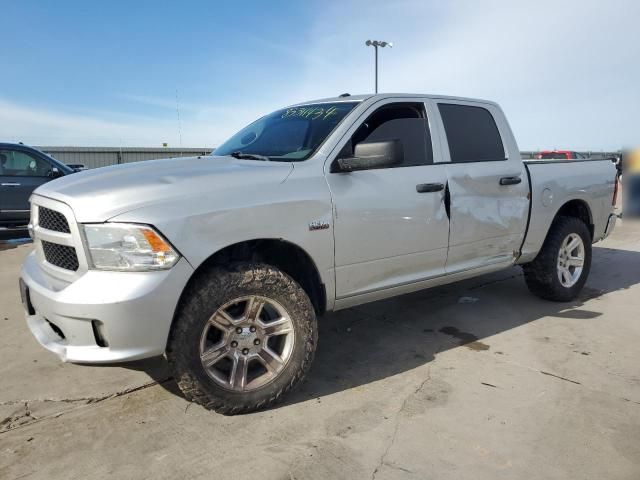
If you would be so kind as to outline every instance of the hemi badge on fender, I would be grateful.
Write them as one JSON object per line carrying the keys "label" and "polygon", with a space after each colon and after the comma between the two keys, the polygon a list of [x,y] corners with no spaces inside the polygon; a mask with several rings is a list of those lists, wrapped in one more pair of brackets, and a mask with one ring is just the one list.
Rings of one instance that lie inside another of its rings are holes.
{"label": "hemi badge on fender", "polygon": [[310,223],[309,224],[309,230],[311,231],[328,229],[331,227],[330,226],[329,222],[321,221],[314,221]]}

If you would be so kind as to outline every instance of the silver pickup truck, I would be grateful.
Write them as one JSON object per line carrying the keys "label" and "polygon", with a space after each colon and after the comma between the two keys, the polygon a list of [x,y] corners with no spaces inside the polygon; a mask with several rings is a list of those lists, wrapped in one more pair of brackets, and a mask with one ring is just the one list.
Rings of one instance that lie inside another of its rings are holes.
{"label": "silver pickup truck", "polygon": [[134,360],[164,354],[185,397],[227,415],[270,406],[301,380],[311,365],[317,343],[317,318],[327,311],[342,309],[499,270],[521,264],[529,290],[546,300],[571,301],[585,284],[590,268],[592,244],[605,238],[615,225],[612,203],[617,170],[611,161],[522,161],[517,144],[501,109],[494,102],[429,95],[386,94],[339,97],[294,105],[262,117],[229,139],[209,156],[150,161],[86,171],[53,181],[38,188],[31,198],[31,230],[35,248],[23,265],[20,284],[29,327],[39,342],[67,362],[104,363]]}

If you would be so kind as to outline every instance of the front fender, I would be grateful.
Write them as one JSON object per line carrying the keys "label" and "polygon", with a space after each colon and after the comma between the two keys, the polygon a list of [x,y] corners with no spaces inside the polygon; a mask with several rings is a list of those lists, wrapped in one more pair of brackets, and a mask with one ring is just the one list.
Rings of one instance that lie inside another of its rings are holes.
{"label": "front fender", "polygon": [[[195,198],[173,202],[161,202],[114,217],[109,221],[143,223],[154,225],[195,269],[215,253],[230,245],[257,239],[281,239],[298,246],[307,253],[317,267],[321,280],[325,284],[327,293],[327,307],[332,308],[335,296],[334,251],[332,208],[330,195],[323,176],[305,174],[304,169],[296,168],[290,177],[282,184],[270,186],[259,193],[248,194],[249,188],[244,192],[214,192]],[[296,178],[296,170],[303,170]],[[327,228],[317,228],[318,224]]]}

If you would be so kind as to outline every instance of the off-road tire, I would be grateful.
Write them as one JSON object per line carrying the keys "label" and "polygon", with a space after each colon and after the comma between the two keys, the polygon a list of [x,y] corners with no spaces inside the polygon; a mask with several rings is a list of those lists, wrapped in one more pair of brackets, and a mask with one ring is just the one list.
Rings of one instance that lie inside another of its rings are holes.
{"label": "off-road tire", "polygon": [[[308,296],[298,283],[279,269],[266,264],[242,262],[224,266],[215,266],[198,273],[187,288],[179,304],[169,337],[166,356],[175,380],[186,399],[222,414],[231,415],[250,412],[273,405],[302,380],[310,368],[317,346],[317,323],[314,309]],[[216,384],[207,374],[200,360],[199,349],[200,336],[211,315],[223,305],[233,299],[248,295],[258,295],[274,299],[286,309],[292,320],[295,338],[293,350],[284,370],[272,381],[258,389],[245,392],[229,391]]]}
{"label": "off-road tire", "polygon": [[[533,261],[523,266],[526,283],[530,291],[535,295],[543,299],[560,302],[572,301],[581,291],[589,275],[592,254],[591,235],[587,226],[584,222],[577,218],[560,216],[554,221],[539,253]],[[573,286],[568,288],[562,285],[558,277],[557,270],[558,256],[562,243],[566,237],[573,233],[579,235],[583,241],[585,252],[585,256],[583,268],[580,278]]]}

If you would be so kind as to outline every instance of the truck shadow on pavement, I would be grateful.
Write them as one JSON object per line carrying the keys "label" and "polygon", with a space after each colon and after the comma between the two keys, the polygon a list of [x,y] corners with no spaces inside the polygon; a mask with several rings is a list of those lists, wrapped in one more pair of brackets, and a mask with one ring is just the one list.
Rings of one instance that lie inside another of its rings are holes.
{"label": "truck shadow on pavement", "polygon": [[[558,303],[541,300],[528,292],[521,269],[517,267],[489,275],[328,314],[319,319],[319,344],[313,365],[302,386],[286,396],[284,402],[272,408],[275,409],[357,387],[408,371],[431,362],[439,353],[454,348],[467,348],[479,355],[508,353],[493,349],[489,337],[546,317],[553,317],[578,321],[597,321],[602,314],[596,303],[602,296],[640,283],[640,252],[595,247],[589,280],[578,298],[571,302]],[[144,371],[171,393],[180,395],[177,385],[170,378],[163,357],[127,365],[127,368]]]}

